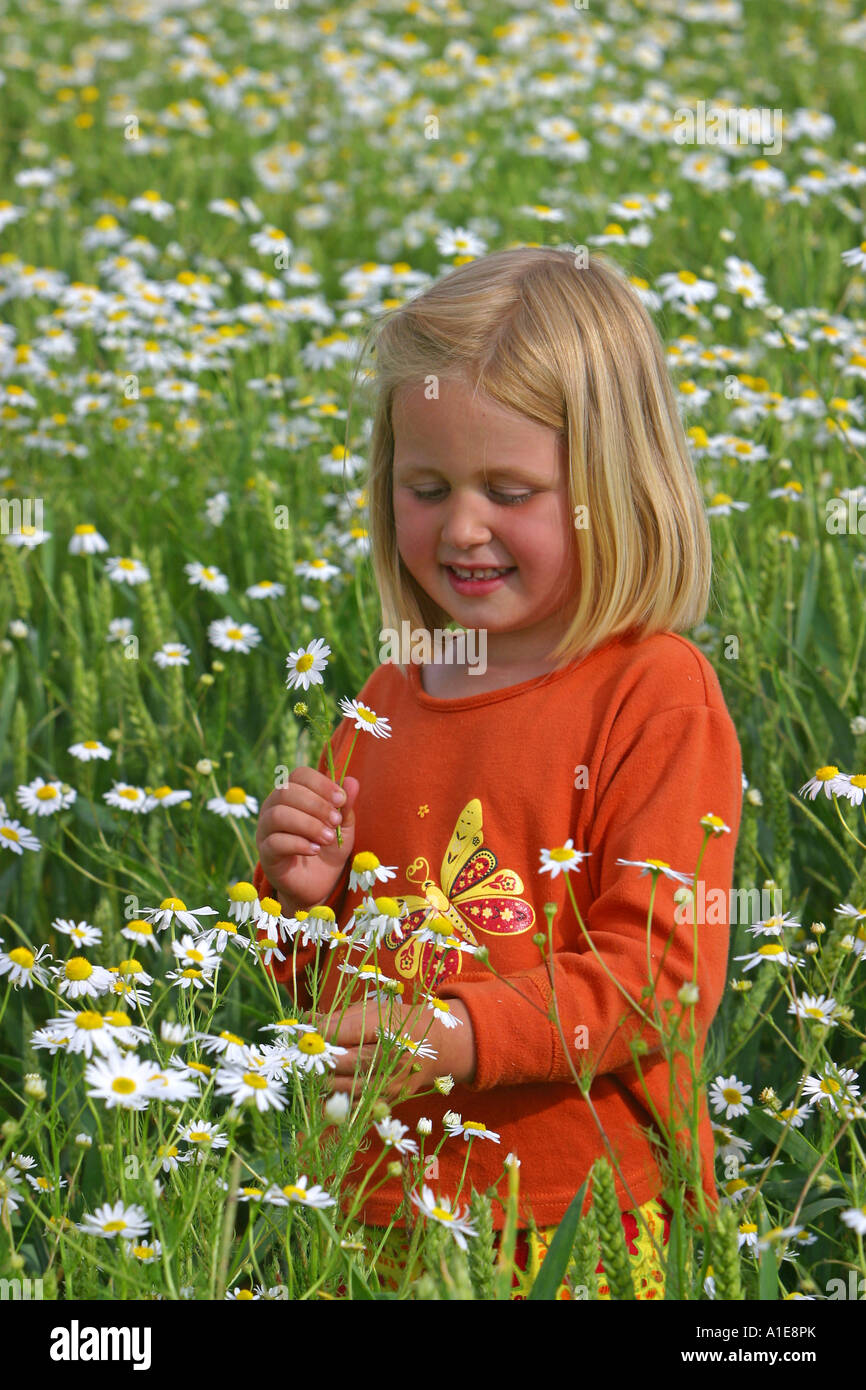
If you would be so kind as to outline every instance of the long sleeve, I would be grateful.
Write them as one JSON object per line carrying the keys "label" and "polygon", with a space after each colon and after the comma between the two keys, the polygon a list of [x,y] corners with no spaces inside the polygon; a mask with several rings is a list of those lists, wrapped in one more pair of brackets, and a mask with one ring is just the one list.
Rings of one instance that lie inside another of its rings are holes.
{"label": "long sleeve", "polygon": [[[650,1053],[661,1051],[658,1030],[642,1022],[610,977],[614,976],[652,1017],[640,991],[648,984],[647,921],[653,876],[616,861],[658,859],[689,875],[694,872],[704,833],[699,819],[711,812],[721,817],[731,832],[710,835],[700,869],[707,901],[718,902],[717,889],[729,900],[742,794],[740,749],[728,713],[699,704],[659,712],[607,749],[600,764],[587,846],[591,856],[571,878],[594,953],[575,918],[570,901],[554,926],[555,990],[565,1044],[578,1073],[588,1064],[598,1076],[634,1065],[629,1043],[640,1033]],[[510,975],[508,987],[496,978],[444,984],[437,993],[464,1000],[475,1032],[477,1067],[472,1091],[533,1082],[566,1082],[574,1079],[557,1029],[548,1016],[552,993],[547,965]],[[673,893],[679,884],[659,875],[653,906],[650,954],[655,976],[667,941],[671,937],[655,992],[660,1006],[693,977],[693,927],[690,920],[676,922]],[[720,925],[698,925],[696,1028],[701,1046],[724,989],[728,947],[728,913]],[[533,895],[538,923],[544,928],[544,875],[536,881]]]}

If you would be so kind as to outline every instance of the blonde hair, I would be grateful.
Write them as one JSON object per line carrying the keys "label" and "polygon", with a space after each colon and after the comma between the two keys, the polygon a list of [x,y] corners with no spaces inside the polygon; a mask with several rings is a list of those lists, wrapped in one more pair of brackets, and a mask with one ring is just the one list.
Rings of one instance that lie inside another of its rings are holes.
{"label": "blonde hair", "polygon": [[493,401],[561,434],[568,444],[570,510],[585,504],[589,525],[574,528],[580,583],[571,623],[551,655],[559,663],[579,659],[612,638],[633,629],[639,639],[657,631],[687,629],[704,619],[713,571],[709,527],[658,333],[640,300],[619,270],[596,254],[579,266],[572,252],[546,247],[502,250],[464,264],[377,321],[371,331],[375,354],[373,423],[370,441],[368,490],[371,560],[381,600],[383,628],[435,629],[451,619],[414,581],[398,553],[393,505],[393,397],[401,385],[417,385],[432,376],[461,377]]}

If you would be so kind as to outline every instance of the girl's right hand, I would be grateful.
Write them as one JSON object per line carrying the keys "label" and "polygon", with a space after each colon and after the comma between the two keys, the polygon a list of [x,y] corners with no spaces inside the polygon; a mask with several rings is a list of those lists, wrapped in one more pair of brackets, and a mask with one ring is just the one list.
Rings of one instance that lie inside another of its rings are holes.
{"label": "girl's right hand", "polygon": [[[280,897],[285,912],[310,907],[325,901],[336,885],[353,848],[355,835],[354,808],[360,785],[357,779],[347,775],[343,787],[318,771],[307,767],[298,767],[290,774],[288,786],[274,790],[262,804],[256,830],[256,843],[263,872]],[[342,845],[337,843],[336,824],[342,831]]]}

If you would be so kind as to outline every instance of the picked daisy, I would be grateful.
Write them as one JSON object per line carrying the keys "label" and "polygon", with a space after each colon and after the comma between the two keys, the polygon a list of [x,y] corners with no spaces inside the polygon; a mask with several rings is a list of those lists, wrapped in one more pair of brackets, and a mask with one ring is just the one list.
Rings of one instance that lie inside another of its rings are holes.
{"label": "picked daisy", "polygon": [[163,899],[158,908],[141,908],[142,919],[151,921],[154,927],[160,931],[164,930],[175,920],[188,931],[199,931],[202,925],[197,919],[204,916],[217,915],[216,910],[208,906],[204,906],[197,909],[188,909],[183,901],[174,897]]}
{"label": "picked daisy", "polygon": [[289,690],[300,689],[307,691],[311,685],[324,684],[321,673],[326,669],[331,650],[322,638],[316,638],[305,647],[290,653],[286,660],[287,670],[286,685]]}
{"label": "picked daisy", "polygon": [[120,1199],[112,1205],[106,1204],[97,1208],[94,1213],[85,1215],[83,1222],[79,1223],[78,1228],[85,1234],[99,1236],[109,1240],[119,1236],[125,1241],[134,1240],[145,1235],[150,1227],[150,1222],[143,1207],[135,1204],[128,1206]]}
{"label": "picked daisy", "polygon": [[230,586],[227,577],[214,566],[205,566],[197,562],[185,564],[184,569],[188,576],[188,582],[206,591],[218,594],[225,594]]}
{"label": "picked daisy", "polygon": [[425,993],[422,997],[435,1018],[446,1028],[450,1030],[462,1025],[462,1021],[451,1012],[451,1004],[449,1000]]}
{"label": "picked daisy", "polygon": [[261,641],[261,634],[257,628],[247,623],[237,623],[232,617],[213,621],[208,628],[208,639],[210,644],[225,652],[237,651],[246,654]]}
{"label": "picked daisy", "polygon": [[26,850],[38,851],[41,847],[41,841],[26,827],[17,820],[3,815],[0,818],[0,848],[4,848],[20,855]]}
{"label": "picked daisy", "polygon": [[95,760],[109,760],[112,756],[112,751],[98,740],[86,740],[86,741],[74,744],[68,748],[68,752],[77,759],[84,762]]}
{"label": "picked daisy", "polygon": [[561,873],[579,870],[581,861],[585,858],[590,857],[590,852],[581,852],[574,849],[573,839],[569,838],[563,846],[550,849],[544,848],[540,849],[541,866],[538,873],[550,872],[552,878],[556,878]]}
{"label": "picked daisy", "polygon": [[747,1113],[749,1108],[754,1103],[750,1093],[752,1086],[741,1082],[733,1075],[729,1077],[717,1076],[709,1090],[709,1097],[717,1114],[724,1112],[725,1119],[728,1120]]}
{"label": "picked daisy", "polygon": [[115,583],[123,583],[134,586],[147,582],[151,579],[150,571],[141,561],[127,557],[113,556],[106,561],[106,572],[108,579]]}
{"label": "picked daisy", "polygon": [[356,699],[349,700],[346,696],[340,700],[340,708],[345,717],[349,719],[354,719],[356,731],[366,731],[378,738],[386,738],[391,736],[390,724],[388,719],[377,715],[374,711]]}
{"label": "picked daisy", "polygon": [[33,782],[18,787],[16,791],[17,800],[27,812],[41,816],[52,815],[71,806],[77,798],[77,792],[56,779],[47,782],[40,777],[36,777]]}
{"label": "picked daisy", "polygon": [[500,1143],[500,1135],[496,1132],[488,1130],[484,1123],[479,1121],[469,1121],[463,1122],[459,1114],[451,1112],[449,1122],[445,1124],[446,1131],[450,1137],[457,1137],[461,1136],[467,1141],[479,1138],[484,1138],[496,1143]]}
{"label": "picked daisy", "polygon": [[431,1188],[424,1184],[421,1194],[411,1193],[411,1200],[425,1217],[434,1220],[448,1229],[461,1250],[467,1250],[466,1236],[474,1236],[478,1233],[469,1219],[468,1207],[461,1213],[456,1207],[452,1208],[451,1200],[445,1197],[436,1198]]}
{"label": "picked daisy", "polygon": [[356,854],[353,859],[349,882],[349,891],[360,889],[367,892],[372,889],[377,881],[385,882],[396,876],[396,866],[382,866],[376,855],[365,850]]}
{"label": "picked daisy", "polygon": [[300,1176],[296,1182],[281,1186],[274,1184],[269,1187],[265,1195],[265,1201],[273,1205],[284,1206],[295,1203],[303,1206],[322,1209],[336,1205],[335,1200],[319,1185],[308,1186],[309,1179],[305,1176]]}
{"label": "picked daisy", "polygon": [[206,803],[207,809],[223,817],[247,818],[258,813],[259,805],[258,800],[240,787],[234,786],[228,789],[224,797],[220,795],[210,798]]}

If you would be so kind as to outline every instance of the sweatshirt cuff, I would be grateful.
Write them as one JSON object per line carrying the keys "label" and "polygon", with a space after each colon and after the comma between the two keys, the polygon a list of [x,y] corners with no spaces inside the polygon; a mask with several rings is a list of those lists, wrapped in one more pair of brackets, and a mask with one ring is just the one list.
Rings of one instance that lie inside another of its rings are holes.
{"label": "sweatshirt cuff", "polygon": [[484,1091],[496,1087],[547,1081],[552,1077],[564,1053],[555,1027],[548,1013],[551,1003],[550,982],[529,974],[510,978],[511,988],[497,979],[463,983],[444,983],[436,992],[440,998],[460,998],[469,1013],[473,1030],[476,1054],[476,1069],[474,1079],[468,1086],[469,1091]]}

